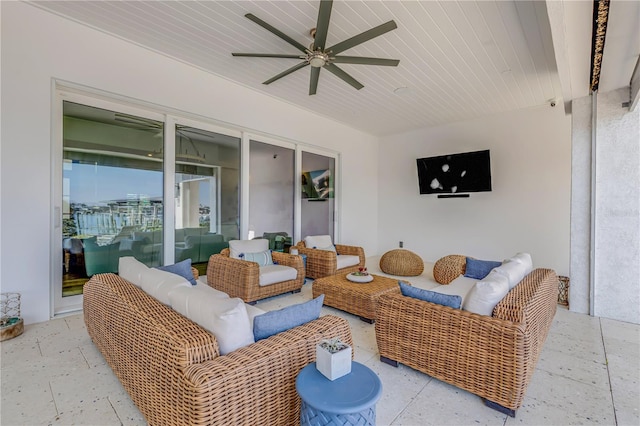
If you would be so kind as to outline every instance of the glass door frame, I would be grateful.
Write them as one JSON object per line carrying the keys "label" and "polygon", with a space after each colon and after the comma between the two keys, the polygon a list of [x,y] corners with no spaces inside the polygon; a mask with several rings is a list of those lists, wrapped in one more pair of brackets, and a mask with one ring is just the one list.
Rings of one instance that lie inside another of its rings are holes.
{"label": "glass door frame", "polygon": [[[153,110],[136,107],[128,103],[123,103],[98,96],[88,95],[71,87],[54,82],[54,95],[52,99],[52,134],[51,153],[52,175],[51,183],[52,205],[52,210],[50,228],[51,232],[50,255],[50,311],[53,316],[82,309],[83,301],[83,295],[77,295],[62,297],[62,275],[61,270],[63,263],[62,236],[63,196],[63,160],[64,156],[63,125],[63,102],[68,101],[89,106],[128,114],[159,121],[165,121],[165,115]],[[165,125],[165,139],[167,130]]]}
{"label": "glass door frame", "polygon": [[241,227],[240,231],[241,239],[248,239],[250,222],[250,208],[249,193],[250,183],[249,179],[250,171],[250,141],[254,141],[289,149],[294,151],[294,210],[293,218],[294,222],[293,227],[294,231],[293,240],[294,245],[297,241],[295,232],[297,225],[296,218],[299,218],[300,204],[298,191],[300,191],[300,180],[295,177],[299,175],[300,168],[298,162],[298,157],[297,150],[299,145],[294,142],[263,135],[258,133],[244,132],[242,139],[242,164],[241,168],[242,172],[241,179]]}
{"label": "glass door frame", "polygon": [[341,157],[340,153],[319,148],[303,145],[298,145],[296,152],[296,175],[298,178],[296,181],[296,199],[295,204],[297,208],[295,218],[295,242],[299,241],[303,238],[301,229],[302,225],[302,190],[301,186],[302,166],[302,156],[303,152],[324,156],[333,159],[335,167],[334,186],[334,204],[333,215],[334,219],[333,240],[334,244],[340,241],[341,236],[340,234],[341,222],[340,214],[341,186]]}
{"label": "glass door frame", "polygon": [[[165,129],[170,127],[171,131],[165,133],[165,145],[172,145],[171,150],[172,158],[169,164],[165,164],[165,189],[165,194],[171,194],[172,201],[176,183],[175,174],[176,170],[175,163],[176,154],[175,153],[175,134],[176,125],[181,125],[237,138],[241,141],[241,146],[239,147],[240,155],[242,155],[242,132],[225,127],[220,126],[204,119],[194,119],[176,114],[172,114],[166,116]],[[175,221],[176,209],[175,202],[165,202],[164,216],[165,224],[172,224],[164,227],[164,264],[173,264],[175,260]],[[220,167],[216,166],[205,166],[217,169],[216,177],[217,193],[216,207],[217,227],[220,233],[221,202]],[[242,169],[242,156],[240,161],[240,168]],[[168,143],[169,140],[174,141],[173,145]],[[165,156],[165,162],[168,156]]]}

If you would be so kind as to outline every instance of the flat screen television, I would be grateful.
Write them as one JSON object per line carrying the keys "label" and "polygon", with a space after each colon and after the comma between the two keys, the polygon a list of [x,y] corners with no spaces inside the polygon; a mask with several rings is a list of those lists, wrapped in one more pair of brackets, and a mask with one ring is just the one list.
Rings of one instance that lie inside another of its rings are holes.
{"label": "flat screen television", "polygon": [[462,194],[472,192],[483,192],[492,190],[491,177],[490,154],[489,150],[478,151],[431,157],[417,159],[417,166],[420,194]]}

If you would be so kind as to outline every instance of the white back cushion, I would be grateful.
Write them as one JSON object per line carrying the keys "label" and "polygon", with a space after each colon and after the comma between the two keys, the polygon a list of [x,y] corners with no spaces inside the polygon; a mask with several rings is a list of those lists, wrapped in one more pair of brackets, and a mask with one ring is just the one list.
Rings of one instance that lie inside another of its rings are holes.
{"label": "white back cushion", "polygon": [[504,261],[507,262],[516,262],[521,263],[525,266],[526,272],[526,274],[529,274],[533,269],[532,259],[530,254],[528,253],[517,253],[516,255]]}
{"label": "white back cushion", "polygon": [[509,280],[503,275],[493,270],[483,280],[476,283],[469,292],[464,302],[463,307],[464,310],[482,315],[491,316],[494,308],[506,295],[509,291]]}
{"label": "white back cushion", "polygon": [[142,274],[143,274],[150,269],[143,263],[131,256],[119,257],[119,263],[118,272],[119,276],[139,287],[140,287],[141,283]]}
{"label": "white back cushion", "polygon": [[180,287],[191,287],[191,283],[179,275],[153,268],[149,268],[141,277],[141,284],[140,286],[146,293],[155,298],[165,305],[170,305],[169,296],[171,292]]}
{"label": "white back cushion", "polygon": [[320,235],[316,236],[308,236],[304,238],[306,248],[314,248],[322,250],[326,250],[335,251],[335,248],[331,239],[331,236],[327,235]]}
{"label": "white back cushion", "polygon": [[265,251],[269,249],[269,240],[265,239],[256,239],[254,240],[233,240],[229,241],[230,257],[238,259],[241,259],[240,254],[247,253],[256,253]]}
{"label": "white back cushion", "polygon": [[492,270],[504,276],[508,279],[510,289],[516,286],[527,274],[527,267],[525,264],[515,261],[507,261],[500,266]]}
{"label": "white back cushion", "polygon": [[[187,288],[180,288],[170,294],[171,307],[208,331],[216,337],[221,355],[225,355],[247,345],[254,343],[253,331],[244,301],[238,298],[222,298],[208,290],[203,286],[191,286]],[[254,317],[258,313],[252,312]]]}

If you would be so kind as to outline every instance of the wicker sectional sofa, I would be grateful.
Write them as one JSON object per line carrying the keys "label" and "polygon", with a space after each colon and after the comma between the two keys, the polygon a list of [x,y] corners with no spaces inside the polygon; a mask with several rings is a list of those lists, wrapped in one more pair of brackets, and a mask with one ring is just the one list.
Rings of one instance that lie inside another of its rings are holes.
{"label": "wicker sectional sofa", "polygon": [[346,320],[333,316],[326,316],[239,349],[225,356],[220,356],[215,336],[116,274],[95,274],[84,287],[84,318],[89,335],[148,422],[153,425],[255,425],[259,424],[286,425],[299,423],[300,401],[295,389],[295,378],[302,368],[315,360],[315,345],[324,338],[338,337],[352,345],[351,331]]}
{"label": "wicker sectional sofa", "polygon": [[556,311],[558,288],[558,279],[554,271],[549,269],[535,269],[510,291],[495,307],[492,316],[485,316],[458,309],[454,309],[397,294],[385,294],[378,299],[375,328],[377,343],[382,361],[395,366],[401,363],[484,398],[486,405],[513,416],[522,403],[527,386],[531,378]]}

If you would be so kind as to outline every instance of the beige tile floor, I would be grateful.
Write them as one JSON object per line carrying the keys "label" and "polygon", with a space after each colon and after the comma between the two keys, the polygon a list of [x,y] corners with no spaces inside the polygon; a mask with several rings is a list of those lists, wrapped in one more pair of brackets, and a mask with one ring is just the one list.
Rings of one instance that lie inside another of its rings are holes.
{"label": "beige tile floor", "polygon": [[[627,323],[572,313],[560,306],[524,401],[515,418],[508,417],[484,406],[480,398],[404,366],[394,368],[379,361],[373,325],[368,324],[349,314],[324,306],[323,314],[335,314],[346,318],[351,324],[354,338],[355,358],[375,371],[383,381],[383,395],[377,406],[377,425],[591,425],[640,425],[640,326]],[[142,425],[145,421],[87,335],[81,313],[27,326],[22,336],[1,343],[1,425]],[[258,303],[258,307],[268,311],[311,299],[311,284],[306,284],[300,294],[279,296]]]}

